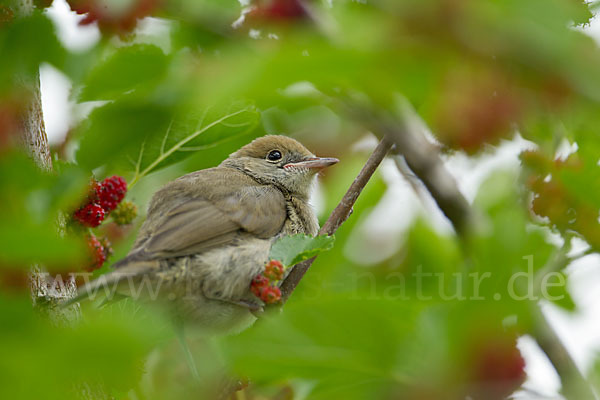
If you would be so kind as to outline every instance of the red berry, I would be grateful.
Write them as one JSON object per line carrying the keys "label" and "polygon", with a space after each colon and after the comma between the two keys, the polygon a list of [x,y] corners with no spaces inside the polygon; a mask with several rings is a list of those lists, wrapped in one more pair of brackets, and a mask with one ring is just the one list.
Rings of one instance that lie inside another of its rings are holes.
{"label": "red berry", "polygon": [[79,14],[86,14],[85,18],[79,22],[83,26],[97,21],[101,31],[108,33],[124,33],[132,31],[135,27],[138,19],[148,16],[156,9],[159,4],[160,0],[136,0],[130,1],[126,7],[119,6],[118,2],[114,4],[105,0],[67,0],[72,10]]}
{"label": "red berry", "polygon": [[121,177],[115,175],[102,181],[99,188],[96,191],[99,203],[106,212],[109,212],[115,209],[125,196],[127,189],[127,182]]}
{"label": "red berry", "polygon": [[281,292],[278,286],[266,286],[262,288],[260,292],[260,296],[261,300],[267,304],[272,304],[278,302],[281,298]]}
{"label": "red berry", "polygon": [[300,1],[296,0],[268,0],[264,1],[259,1],[253,13],[253,16],[270,20],[291,20],[306,17],[307,13]]}
{"label": "red berry", "polygon": [[489,337],[479,343],[472,343],[471,380],[471,394],[473,398],[484,398],[487,400],[499,400],[504,399],[516,390],[521,386],[526,377],[525,370],[525,361],[516,345],[516,340],[510,337],[499,336],[494,338]]}
{"label": "red berry", "polygon": [[91,271],[101,267],[105,262],[107,257],[106,250],[96,236],[90,234],[87,241],[88,247],[90,251],[92,260],[90,264],[87,269]]}
{"label": "red berry", "polygon": [[282,279],[284,274],[284,270],[283,266],[281,262],[277,260],[270,260],[265,267],[264,276],[268,278],[271,281],[277,281]]}
{"label": "red berry", "polygon": [[454,72],[445,79],[433,109],[433,126],[438,134],[440,140],[451,148],[464,150],[469,153],[475,153],[483,149],[486,144],[496,144],[503,138],[510,137],[513,132],[512,125],[519,120],[523,109],[522,98],[517,89],[513,86],[508,78],[498,73],[477,73]]}
{"label": "red berry", "polygon": [[93,227],[97,227],[104,220],[105,214],[105,210],[99,205],[95,203],[88,203],[74,213],[74,218],[82,224],[86,226]]}
{"label": "red berry", "polygon": [[252,281],[250,286],[252,293],[256,296],[260,298],[261,296],[261,290],[269,285],[269,281],[266,277],[261,274],[256,276],[255,276]]}

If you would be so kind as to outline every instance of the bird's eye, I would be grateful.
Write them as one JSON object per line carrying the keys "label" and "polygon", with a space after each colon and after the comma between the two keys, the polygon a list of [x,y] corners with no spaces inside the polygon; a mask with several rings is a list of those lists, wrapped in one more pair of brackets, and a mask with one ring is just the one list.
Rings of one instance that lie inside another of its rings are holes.
{"label": "bird's eye", "polygon": [[268,153],[267,158],[270,161],[277,161],[281,159],[282,157],[282,155],[280,151],[276,150],[273,150]]}

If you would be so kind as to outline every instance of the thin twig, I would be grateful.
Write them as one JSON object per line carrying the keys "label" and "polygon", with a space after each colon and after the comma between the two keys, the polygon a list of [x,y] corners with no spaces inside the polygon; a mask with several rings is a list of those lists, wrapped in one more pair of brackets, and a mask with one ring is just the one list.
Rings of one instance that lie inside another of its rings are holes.
{"label": "thin twig", "polygon": [[448,171],[439,155],[438,148],[427,139],[423,131],[423,126],[407,101],[400,104],[400,118],[396,117],[351,99],[345,99],[342,104],[347,109],[349,114],[377,135],[389,137],[396,146],[395,151],[405,159],[407,165],[426,187],[442,211],[451,222],[457,232],[462,235],[472,223],[473,213],[468,202],[461,193],[454,178]]}
{"label": "thin twig", "polygon": [[[341,225],[345,222],[352,212],[352,208],[357,199],[369,180],[392,146],[392,142],[388,139],[384,137],[373,152],[337,206],[333,211],[319,232],[319,235],[333,235]],[[296,265],[281,285],[282,295],[282,303],[285,303],[316,258],[316,256]]]}

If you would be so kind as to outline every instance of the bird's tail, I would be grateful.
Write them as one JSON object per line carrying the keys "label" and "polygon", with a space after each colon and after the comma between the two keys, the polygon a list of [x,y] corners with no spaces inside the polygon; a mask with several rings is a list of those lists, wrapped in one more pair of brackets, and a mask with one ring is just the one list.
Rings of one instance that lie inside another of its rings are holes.
{"label": "bird's tail", "polygon": [[146,274],[156,268],[157,261],[135,261],[127,257],[113,265],[113,271],[103,275],[92,281],[87,283],[78,290],[78,294],[61,305],[67,307],[77,302],[88,300],[92,301],[98,298],[104,298],[104,302],[109,302],[113,299],[120,298],[124,295],[128,296],[140,293],[136,288],[141,278]]}

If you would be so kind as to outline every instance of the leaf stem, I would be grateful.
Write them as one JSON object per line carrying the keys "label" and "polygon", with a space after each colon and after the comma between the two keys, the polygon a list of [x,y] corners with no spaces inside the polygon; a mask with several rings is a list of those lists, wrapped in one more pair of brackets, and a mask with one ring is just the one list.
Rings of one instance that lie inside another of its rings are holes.
{"label": "leaf stem", "polygon": [[[187,143],[213,127],[232,117],[233,117],[249,110],[245,108],[229,114],[228,114],[216,120],[191,134],[178,142],[166,151],[164,151],[164,142],[159,156],[149,165],[139,173],[139,165],[134,176],[129,185],[130,190],[140,179],[146,175],[172,154],[177,151]],[[171,128],[170,124],[167,133],[168,134]],[[140,154],[140,162],[141,160],[141,152]]]}

